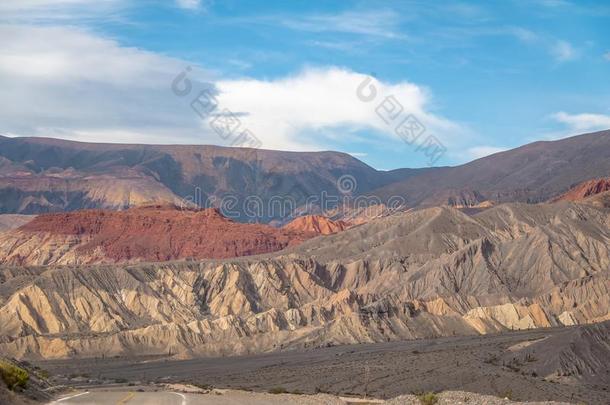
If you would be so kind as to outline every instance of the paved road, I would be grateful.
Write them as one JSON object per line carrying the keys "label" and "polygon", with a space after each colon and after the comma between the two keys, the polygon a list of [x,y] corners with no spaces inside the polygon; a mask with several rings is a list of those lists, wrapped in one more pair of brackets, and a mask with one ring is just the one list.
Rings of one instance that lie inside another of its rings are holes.
{"label": "paved road", "polygon": [[92,392],[85,392],[69,395],[58,400],[52,403],[52,405],[84,404],[94,404],[107,405],[105,404],[120,405],[126,404],[133,405],[175,405],[200,404],[205,402],[188,401],[186,394],[170,392],[147,392],[125,391],[94,391]]}
{"label": "paved road", "polygon": [[66,405],[70,404],[93,405],[202,405],[241,405],[245,404],[252,405],[341,405],[352,404],[352,405],[381,403],[382,401],[351,399],[335,397],[324,395],[309,396],[285,394],[276,395],[243,391],[227,390],[205,394],[186,394],[168,391],[149,391],[145,392],[131,391],[108,391],[95,390],[71,394],[57,400],[49,405]]}

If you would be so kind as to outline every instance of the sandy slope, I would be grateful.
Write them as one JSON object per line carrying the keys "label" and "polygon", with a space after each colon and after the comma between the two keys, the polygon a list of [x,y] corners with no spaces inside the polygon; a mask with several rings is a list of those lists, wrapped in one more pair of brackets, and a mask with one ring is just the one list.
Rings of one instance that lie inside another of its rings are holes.
{"label": "sandy slope", "polygon": [[0,215],[0,232],[1,232],[17,228],[31,221],[36,216],[30,215],[8,214]]}
{"label": "sandy slope", "polygon": [[323,216],[315,215],[306,215],[295,219],[283,227],[283,229],[306,233],[312,233],[322,235],[327,235],[340,232],[349,228],[349,224],[343,221],[333,221]]}

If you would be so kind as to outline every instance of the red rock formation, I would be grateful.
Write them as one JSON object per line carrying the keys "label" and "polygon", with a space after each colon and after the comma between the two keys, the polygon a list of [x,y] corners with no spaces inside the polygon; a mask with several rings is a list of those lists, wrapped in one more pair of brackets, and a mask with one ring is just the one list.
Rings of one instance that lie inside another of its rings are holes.
{"label": "red rock formation", "polygon": [[315,233],[325,235],[341,232],[349,227],[348,223],[341,221],[333,221],[323,216],[315,215],[308,215],[306,216],[298,217],[283,227],[284,230],[305,233]]}
{"label": "red rock formation", "polygon": [[595,195],[610,191],[610,178],[602,178],[600,179],[595,179],[583,182],[570,189],[569,191],[562,195],[553,199],[552,202],[561,201],[580,201]]}
{"label": "red rock formation", "polygon": [[273,252],[298,243],[317,235],[298,230],[278,229],[267,225],[238,223],[225,218],[217,209],[195,210],[181,210],[175,207],[165,206],[148,206],[121,211],[99,210],[86,210],[67,213],[44,214],[37,217],[32,221],[17,230],[23,239],[31,235],[64,235],[76,236],[79,242],[75,252],[81,257],[101,250],[105,261],[117,262],[132,261],[163,261],[188,258],[200,259],[211,258],[228,258]]}

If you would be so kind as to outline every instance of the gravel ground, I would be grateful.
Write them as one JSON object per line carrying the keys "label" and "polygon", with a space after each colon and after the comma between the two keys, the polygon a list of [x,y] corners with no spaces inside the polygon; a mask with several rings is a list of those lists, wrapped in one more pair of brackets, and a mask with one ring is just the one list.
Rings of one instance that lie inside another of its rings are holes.
{"label": "gravel ground", "polygon": [[[502,405],[513,404],[536,405],[556,405],[569,404],[564,402],[515,402],[508,399],[460,391],[454,391],[450,392],[444,392],[436,395],[438,401],[435,405]],[[421,405],[422,403],[417,396],[409,395],[397,397],[384,403],[390,405]]]}
{"label": "gravel ground", "polygon": [[[302,351],[278,352],[263,355],[183,360],[156,358],[129,358],[62,360],[37,362],[41,367],[56,375],[64,375],[56,383],[70,385],[84,385],[83,381],[90,379],[96,385],[112,382],[118,379],[148,383],[186,383],[194,385],[265,393],[275,388],[307,394],[322,393],[347,397],[373,397],[386,400],[421,392],[471,392],[494,397],[509,397],[516,401],[554,401],[567,403],[610,404],[610,392],[607,387],[590,384],[586,381],[534,375],[526,370],[507,367],[500,361],[489,361],[494,358],[502,358],[514,344],[539,340],[558,332],[554,330],[538,330],[483,336],[446,338],[322,348]],[[83,376],[77,382],[67,377],[72,375]],[[463,397],[449,400],[454,401],[463,401]]]}

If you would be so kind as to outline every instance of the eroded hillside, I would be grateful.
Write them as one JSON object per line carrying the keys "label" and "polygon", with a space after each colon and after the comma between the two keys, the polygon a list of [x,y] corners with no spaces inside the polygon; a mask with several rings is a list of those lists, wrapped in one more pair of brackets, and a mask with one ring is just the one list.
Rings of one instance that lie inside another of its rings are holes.
{"label": "eroded hillside", "polygon": [[278,229],[268,225],[239,223],[226,218],[216,209],[197,210],[183,209],[171,206],[147,206],[122,211],[88,210],[66,213],[44,214],[16,229],[0,234],[0,263],[14,265],[37,265],[115,263],[188,259],[228,258],[274,252],[318,235],[315,229]]}
{"label": "eroded hillside", "polygon": [[281,253],[260,257],[215,261],[125,265],[21,268],[3,267],[0,273],[2,351],[18,357],[53,357],[167,353],[180,356],[247,353],[286,348],[465,334],[598,322],[610,319],[610,219],[607,211],[587,206],[564,203],[549,205],[501,205],[472,217],[450,208],[435,208],[390,216],[332,235],[313,239]]}

